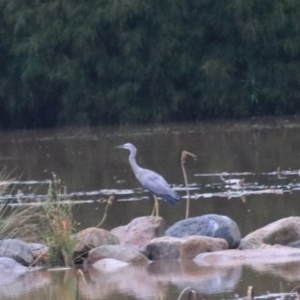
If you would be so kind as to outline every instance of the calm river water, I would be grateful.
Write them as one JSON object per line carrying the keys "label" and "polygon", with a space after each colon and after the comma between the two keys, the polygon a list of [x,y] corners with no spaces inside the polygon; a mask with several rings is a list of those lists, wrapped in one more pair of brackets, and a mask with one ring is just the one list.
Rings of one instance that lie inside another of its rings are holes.
{"label": "calm river water", "polygon": [[[141,189],[130,168],[128,161],[128,151],[113,147],[128,142],[135,144],[138,150],[137,159],[140,166],[154,170],[161,174],[182,196],[186,195],[180,161],[181,151],[186,150],[196,155],[197,159],[188,158],[185,164],[192,199],[190,217],[212,213],[226,215],[238,223],[243,236],[256,229],[281,218],[299,214],[300,166],[299,152],[300,144],[300,118],[282,119],[258,119],[235,122],[219,122],[188,124],[173,124],[158,126],[115,128],[72,128],[59,130],[25,131],[10,131],[0,132],[0,165],[15,178],[15,190],[9,195],[1,195],[0,201],[13,203],[43,201],[48,187],[48,181],[53,179],[53,172],[60,178],[70,200],[86,202],[73,207],[78,230],[99,224],[103,214],[106,199],[113,193],[116,197],[116,203],[110,208],[103,228],[107,229],[126,224],[136,217],[150,214],[153,206],[152,196]],[[275,268],[268,266],[257,268],[211,269],[197,267],[193,264],[183,265],[177,262],[167,263],[155,262],[145,269],[131,267],[116,274],[101,274],[92,270],[87,271],[87,284],[79,284],[78,299],[176,299],[185,287],[190,286],[208,298],[221,299],[234,299],[245,295],[248,285],[254,285],[257,293],[276,292],[289,292],[299,281],[299,266],[295,263]],[[75,270],[60,272],[43,272],[31,273],[13,282],[0,285],[0,299],[76,299],[76,285]],[[167,203],[161,203],[160,212],[169,226],[185,217],[185,199],[178,205],[174,206]],[[223,180],[244,178],[244,186],[226,184]]]}

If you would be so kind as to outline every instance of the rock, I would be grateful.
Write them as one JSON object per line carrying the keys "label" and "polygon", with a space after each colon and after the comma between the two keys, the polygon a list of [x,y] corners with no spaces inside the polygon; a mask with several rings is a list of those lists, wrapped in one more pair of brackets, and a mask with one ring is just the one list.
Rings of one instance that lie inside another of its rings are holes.
{"label": "rock", "polygon": [[228,244],[224,239],[216,238],[201,236],[189,236],[181,238],[173,237],[168,237],[164,236],[166,237],[161,237],[152,239],[149,243],[146,248],[149,253],[149,257],[154,260],[163,259],[192,259],[200,253],[205,252],[217,251],[219,250],[228,249]]}
{"label": "rock", "polygon": [[8,266],[6,270],[1,267],[2,263],[2,259],[6,259],[10,260],[12,259],[6,258],[0,258],[0,299],[26,299],[28,294],[29,299],[36,299],[35,295],[44,289],[47,289],[51,284],[51,279],[52,277],[49,272],[37,271],[33,268],[28,268],[21,265],[12,260],[12,263],[8,261]]}
{"label": "rock", "polygon": [[30,249],[27,243],[17,239],[6,239],[0,241],[0,256],[4,257],[8,257],[11,258],[25,266],[28,266],[32,264],[34,260]]}
{"label": "rock", "polygon": [[235,249],[223,251],[219,251],[211,253],[203,253],[196,256],[193,260],[200,266],[206,266],[213,267],[236,266],[245,264],[249,265],[254,264],[256,268],[260,264],[269,264],[282,263],[294,261],[300,261],[300,249],[297,249],[285,246],[277,245],[271,246],[265,248],[255,249],[241,250]]}
{"label": "rock", "polygon": [[298,241],[291,242],[287,244],[287,246],[295,248],[300,248],[300,240],[296,240]]}
{"label": "rock", "polygon": [[105,272],[110,273],[118,271],[118,270],[128,266],[129,264],[125,262],[120,261],[113,259],[108,258],[100,260],[99,260],[93,264],[93,267],[102,272]]}
{"label": "rock", "polygon": [[20,264],[13,259],[8,257],[0,257],[0,274],[7,273],[13,273],[17,275],[21,275],[27,272],[28,270],[28,268]]}
{"label": "rock", "polygon": [[196,235],[209,237],[222,238],[226,240],[230,249],[238,247],[241,238],[240,231],[237,225],[233,220],[226,216],[219,215],[213,214],[205,215],[186,219],[178,222],[173,225],[166,231],[165,236],[180,237]]}
{"label": "rock", "polygon": [[300,217],[287,217],[289,218],[284,218],[269,224],[249,234],[242,239],[239,248],[242,249],[253,249],[261,247],[261,245],[266,244],[274,245],[275,244],[286,245],[292,242],[296,241],[300,239]]}
{"label": "rock", "polygon": [[148,259],[142,254],[138,251],[130,247],[123,246],[117,245],[105,245],[92,249],[89,253],[87,259],[86,258],[85,263],[89,265],[94,263],[99,260],[107,258],[115,259],[121,261],[129,263],[143,263],[148,262]]}
{"label": "rock", "polygon": [[75,238],[77,242],[75,246],[75,248],[74,252],[82,254],[87,252],[92,249],[102,245],[116,245],[120,243],[119,238],[117,237],[113,234],[103,229],[94,227],[92,227],[81,231],[76,234]]}
{"label": "rock", "polygon": [[44,245],[45,244],[35,243],[27,243],[27,244],[31,251],[31,253],[33,257],[34,261],[41,262],[46,262],[48,258],[48,246]]}
{"label": "rock", "polygon": [[111,230],[111,234],[112,233],[118,237],[119,237],[121,245],[127,245],[144,248],[149,242],[152,238],[157,237],[163,236],[165,232],[165,221],[161,217],[153,218],[148,216],[144,216],[140,217],[134,219],[128,224],[124,226],[120,226]]}
{"label": "rock", "polygon": [[[0,285],[2,288],[5,284],[6,287],[8,284],[15,283],[18,278],[23,275],[28,271],[28,268],[20,264],[13,259],[12,258],[4,257],[0,257]],[[15,291],[15,287],[14,285],[14,289]]]}

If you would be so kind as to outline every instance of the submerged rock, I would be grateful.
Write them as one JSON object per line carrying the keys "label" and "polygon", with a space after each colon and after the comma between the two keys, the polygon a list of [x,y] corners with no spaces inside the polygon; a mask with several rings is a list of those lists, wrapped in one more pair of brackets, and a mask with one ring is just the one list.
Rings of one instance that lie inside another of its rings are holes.
{"label": "submerged rock", "polygon": [[239,248],[242,249],[253,249],[261,247],[264,244],[268,244],[273,245],[275,244],[286,245],[292,242],[294,242],[300,239],[300,217],[287,217],[289,218],[284,218],[276,221],[265,226],[249,234],[242,239]]}
{"label": "submerged rock", "polygon": [[207,266],[211,267],[216,266],[220,267],[227,266],[233,266],[247,264],[255,264],[256,268],[260,264],[267,264],[284,263],[294,261],[300,261],[300,249],[297,249],[285,246],[275,245],[264,248],[256,249],[241,250],[235,249],[223,251],[219,251],[211,253],[203,253],[196,256],[194,260],[199,266]]}
{"label": "submerged rock", "polygon": [[206,215],[190,218],[180,221],[171,226],[166,232],[165,236],[178,237],[190,236],[194,235],[205,236],[209,237],[222,238],[226,240],[229,248],[237,248],[240,242],[241,237],[239,229],[237,225],[233,220],[226,216],[219,215],[213,214]]}
{"label": "submerged rock", "polygon": [[89,253],[87,258],[85,261],[86,264],[92,264],[99,260],[107,258],[109,258],[129,263],[143,263],[148,262],[148,259],[142,254],[138,251],[130,247],[123,246],[117,245],[105,245],[92,249]]}
{"label": "submerged rock", "polygon": [[166,237],[161,237],[152,239],[146,248],[149,254],[149,257],[154,260],[163,259],[192,259],[200,253],[207,252],[217,251],[219,250],[228,249],[228,244],[224,239],[216,238],[201,236],[189,236],[181,238],[173,237],[168,237],[164,236]]}
{"label": "submerged rock", "polygon": [[0,241],[0,256],[4,257],[8,257],[11,258],[25,266],[28,266],[32,264],[34,260],[31,250],[27,243],[17,239],[6,239]]}
{"label": "submerged rock", "polygon": [[113,234],[106,230],[100,228],[92,227],[81,231],[76,234],[75,238],[77,242],[75,246],[75,248],[74,252],[79,253],[86,253],[90,250],[99,246],[104,245],[115,245],[120,244],[119,238]]}
{"label": "submerged rock", "polygon": [[123,262],[115,259],[107,258],[105,259],[99,260],[93,264],[93,267],[102,272],[112,273],[117,271],[129,265],[129,263]]}
{"label": "submerged rock", "polygon": [[155,218],[155,217],[144,216],[140,217],[134,219],[128,224],[124,226],[120,226],[111,230],[111,234],[112,233],[118,237],[119,237],[121,245],[127,245],[144,248],[149,242],[152,238],[157,237],[163,236],[165,232],[165,222],[162,217]]}

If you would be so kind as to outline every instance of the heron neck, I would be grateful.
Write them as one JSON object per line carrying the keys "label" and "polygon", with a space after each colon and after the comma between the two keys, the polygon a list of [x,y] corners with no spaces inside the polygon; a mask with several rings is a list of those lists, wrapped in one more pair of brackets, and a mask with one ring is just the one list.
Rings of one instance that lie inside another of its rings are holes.
{"label": "heron neck", "polygon": [[131,156],[129,156],[129,162],[134,173],[134,174],[138,174],[137,173],[140,168],[137,164],[136,161],[135,157]]}

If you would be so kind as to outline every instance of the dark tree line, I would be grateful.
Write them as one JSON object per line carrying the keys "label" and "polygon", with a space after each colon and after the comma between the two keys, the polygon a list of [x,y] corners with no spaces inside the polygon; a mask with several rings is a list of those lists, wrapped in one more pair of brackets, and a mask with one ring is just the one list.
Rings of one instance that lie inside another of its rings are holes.
{"label": "dark tree line", "polygon": [[296,0],[275,1],[263,0],[196,0],[150,0],[0,0],[0,128],[51,127],[65,125],[87,125],[177,121],[192,121],[213,118],[237,118],[254,116],[292,114],[300,112],[300,3]]}

